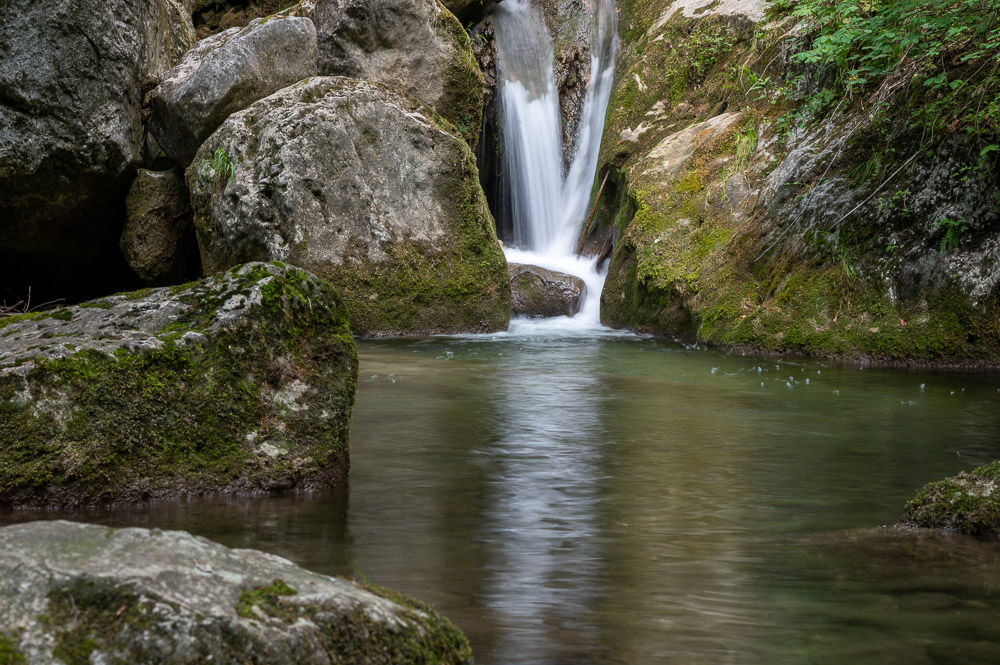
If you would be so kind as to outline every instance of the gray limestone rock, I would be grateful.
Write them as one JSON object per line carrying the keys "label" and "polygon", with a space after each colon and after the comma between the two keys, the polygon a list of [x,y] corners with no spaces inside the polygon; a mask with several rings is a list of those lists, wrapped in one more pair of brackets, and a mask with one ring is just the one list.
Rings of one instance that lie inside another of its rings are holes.
{"label": "gray limestone rock", "polygon": [[531,265],[521,264],[508,264],[512,287],[512,315],[536,317],[572,316],[578,312],[586,295],[586,286],[579,277]]}
{"label": "gray limestone rock", "polygon": [[126,199],[127,218],[120,241],[121,250],[133,271],[147,283],[156,286],[173,284],[198,275],[198,257],[188,190],[182,174],[176,171],[159,172],[140,169]]}
{"label": "gray limestone rock", "polygon": [[43,521],[0,527],[0,644],[13,663],[40,665],[48,663],[156,663],[162,665],[194,663],[283,665],[342,663],[347,664],[472,663],[471,649],[459,630],[428,607],[397,594],[304,570],[284,558],[249,549],[231,549],[185,532],[135,528],[118,529],[64,521]]}
{"label": "gray limestone rock", "polygon": [[456,127],[472,148],[476,146],[481,125],[484,81],[472,53],[470,41],[458,20],[437,0],[317,0],[313,16],[318,31],[320,74],[343,76],[386,83],[404,90],[429,106]]}
{"label": "gray limestone rock", "polygon": [[202,143],[229,115],[278,90],[317,73],[317,47],[315,26],[308,18],[289,16],[257,19],[244,28],[233,28],[198,42],[179,65],[168,72],[151,94],[149,128],[166,154],[179,165],[187,167]]}
{"label": "gray limestone rock", "polygon": [[136,2],[124,0],[80,0],[70,3],[53,0],[7,0],[0,11],[0,285],[20,289],[30,286],[58,297],[99,284],[116,247],[124,212],[121,202],[130,179],[141,158],[143,131],[140,117],[144,88],[150,80],[173,65],[194,40],[190,18],[175,0]]}
{"label": "gray limestone rock", "polygon": [[[302,266],[337,285],[345,299],[354,333],[368,335],[497,330],[507,327],[510,293],[506,267],[469,148],[430,108],[380,84],[337,77],[319,77],[295,84],[230,117],[204,145],[187,173],[203,265],[207,274],[250,260],[282,260]],[[221,149],[231,162],[231,173],[219,174],[210,157]]]}
{"label": "gray limestone rock", "polygon": [[219,492],[242,493],[321,486],[341,482],[347,470],[349,425],[358,368],[353,343],[340,299],[331,285],[299,269],[275,264],[250,264],[189,285],[127,293],[57,310],[0,318],[0,507],[85,505]]}

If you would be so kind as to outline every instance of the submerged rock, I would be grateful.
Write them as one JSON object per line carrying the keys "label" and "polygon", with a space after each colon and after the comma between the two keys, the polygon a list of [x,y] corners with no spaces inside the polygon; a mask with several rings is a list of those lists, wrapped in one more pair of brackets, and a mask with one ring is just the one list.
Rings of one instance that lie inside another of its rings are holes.
{"label": "submerged rock", "polygon": [[233,28],[198,42],[178,66],[169,71],[151,94],[149,128],[166,154],[178,164],[185,167],[190,163],[201,144],[229,115],[278,90],[317,73],[317,44],[315,27],[309,18],[290,16],[256,19],[244,28]]}
{"label": "submerged rock", "polygon": [[1000,459],[968,472],[962,472],[951,478],[929,483],[911,500],[907,503],[900,521],[901,525],[951,530],[974,535],[996,537],[1000,536]]}
{"label": "submerged rock", "polygon": [[0,12],[0,284],[22,296],[33,286],[36,298],[76,297],[114,286],[127,269],[116,248],[124,216],[122,201],[129,182],[141,158],[143,131],[140,117],[144,88],[153,77],[170,68],[195,40],[190,18],[175,0],[139,2],[128,0],[80,0],[71,4],[58,0],[7,0]]}
{"label": "submerged rock", "polygon": [[318,0],[313,15],[319,35],[319,70],[321,75],[335,75],[386,83],[406,91],[429,106],[454,125],[474,150],[477,142],[482,118],[484,81],[472,53],[469,38],[456,18],[437,0]]}
{"label": "submerged rock", "polygon": [[531,317],[573,316],[578,312],[586,295],[586,287],[582,278],[532,265],[520,264],[508,264],[512,290],[512,314]]}
{"label": "submerged rock", "polygon": [[396,664],[425,663],[455,664],[472,662],[470,646],[460,631],[428,607],[402,595],[307,571],[280,557],[249,549],[231,549],[185,532],[133,528],[121,529],[61,521],[21,523],[0,530],[0,650],[13,663],[79,663],[112,662],[176,664],[194,663],[290,665],[294,663]]}
{"label": "submerged rock", "polygon": [[[507,327],[510,288],[505,263],[468,146],[426,106],[379,84],[336,77],[319,77],[291,86],[230,117],[204,145],[187,173],[204,269],[209,274],[249,260],[284,260],[302,266],[337,285],[346,300],[354,334],[369,335],[498,330]],[[209,160],[217,149],[225,152],[234,164],[231,175],[217,172]]]}
{"label": "submerged rock", "polygon": [[147,283],[156,286],[178,283],[198,275],[198,257],[188,190],[182,174],[176,171],[159,172],[140,169],[126,199],[127,219],[120,241],[121,250],[133,271]]}
{"label": "submerged rock", "polygon": [[249,264],[198,283],[118,295],[63,309],[0,319],[0,506],[67,506],[219,492],[244,493],[335,484],[344,478],[348,464],[348,432],[358,366],[341,299],[330,285],[299,269],[275,264]]}

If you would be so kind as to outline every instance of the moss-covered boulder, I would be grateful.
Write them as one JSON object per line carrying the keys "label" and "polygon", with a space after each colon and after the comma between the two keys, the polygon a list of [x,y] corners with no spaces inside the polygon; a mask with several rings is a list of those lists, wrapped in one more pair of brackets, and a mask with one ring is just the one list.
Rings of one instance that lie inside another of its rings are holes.
{"label": "moss-covered boulder", "polygon": [[967,472],[962,472],[951,478],[929,483],[911,500],[906,504],[900,521],[901,525],[951,530],[979,536],[1000,537],[1000,459]]}
{"label": "moss-covered boulder", "polygon": [[482,120],[484,80],[473,54],[469,37],[455,16],[437,0],[317,0],[312,15],[319,37],[319,73],[382,82],[405,91],[432,108],[455,127],[473,149],[477,143]]}
{"label": "moss-covered boulder", "polygon": [[50,520],[0,528],[0,651],[5,663],[139,663],[165,665],[196,663],[281,665],[316,663],[426,665],[472,663],[470,646],[460,631],[425,605],[390,592],[307,571],[282,558],[253,550],[234,550],[183,532],[132,528],[117,530],[95,525]]}
{"label": "moss-covered boulder", "polygon": [[[469,148],[436,113],[414,99],[378,83],[335,77],[318,77],[295,84],[231,116],[203,146],[187,174],[204,270],[209,274],[249,260],[280,260],[300,265],[336,285],[345,299],[354,334],[369,335],[491,331],[506,328],[510,310],[510,284],[503,256]],[[224,154],[230,170],[218,170],[212,161],[213,154]]]}
{"label": "moss-covered boulder", "polygon": [[334,287],[299,269],[275,264],[249,264],[200,282],[176,287],[122,294],[59,310],[0,318],[0,507],[67,506],[219,492],[244,493],[328,485],[342,481],[348,468],[348,431],[356,384],[357,361],[344,309]]}

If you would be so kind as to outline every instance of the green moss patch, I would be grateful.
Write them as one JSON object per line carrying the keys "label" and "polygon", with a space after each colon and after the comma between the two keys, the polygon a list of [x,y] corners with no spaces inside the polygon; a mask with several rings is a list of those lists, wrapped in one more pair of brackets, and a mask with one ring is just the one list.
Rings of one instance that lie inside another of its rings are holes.
{"label": "green moss patch", "polygon": [[962,472],[951,478],[929,483],[911,500],[905,505],[901,523],[905,525],[952,530],[963,533],[986,537],[1000,537],[1000,459],[968,472]]}

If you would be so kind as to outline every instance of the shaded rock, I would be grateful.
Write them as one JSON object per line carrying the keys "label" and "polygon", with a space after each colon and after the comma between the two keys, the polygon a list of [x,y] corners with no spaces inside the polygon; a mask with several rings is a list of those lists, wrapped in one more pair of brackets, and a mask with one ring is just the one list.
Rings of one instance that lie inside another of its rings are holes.
{"label": "shaded rock", "polygon": [[203,141],[231,114],[280,89],[317,73],[317,47],[315,27],[310,19],[290,16],[255,20],[243,29],[233,28],[201,41],[186,55],[180,65],[168,72],[151,94],[149,128],[166,154],[180,166],[188,166]]}
{"label": "shaded rock", "polygon": [[572,316],[578,312],[586,295],[586,287],[583,281],[575,276],[531,265],[519,264],[508,264],[512,290],[512,314],[531,317]]}
{"label": "shaded rock", "polygon": [[73,307],[0,319],[0,506],[67,506],[217,492],[246,493],[332,484],[343,480],[348,464],[348,431],[357,371],[353,342],[339,296],[330,285],[299,269],[275,264],[250,264],[191,285],[117,295]]}
{"label": "shaded rock", "polygon": [[158,172],[140,169],[126,199],[127,219],[120,241],[121,250],[132,269],[147,283],[156,286],[178,283],[187,278],[196,277],[199,271],[198,257],[188,190],[182,174],[175,171]]}
{"label": "shaded rock", "polygon": [[995,537],[1000,536],[1000,459],[968,472],[962,472],[951,478],[929,483],[911,500],[905,506],[900,522],[904,526],[913,526],[952,530],[973,535]]}
{"label": "shaded rock", "polygon": [[544,0],[539,3],[546,23],[552,36],[553,58],[553,71],[558,92],[562,124],[564,153],[567,165],[575,150],[577,135],[587,89],[591,76],[591,47],[595,9],[595,3],[578,0]]}
{"label": "shaded rock", "polygon": [[436,0],[318,0],[313,15],[319,37],[319,70],[321,75],[335,75],[386,83],[404,90],[429,106],[454,125],[472,148],[476,145],[481,125],[484,81],[472,53],[469,38],[455,16]]}
{"label": "shaded rock", "polygon": [[182,6],[173,0],[158,0],[139,3],[123,0],[83,0],[70,4],[54,0],[8,0],[0,13],[0,284],[22,294],[31,286],[39,297],[75,297],[113,287],[128,271],[116,248],[124,216],[122,202],[129,181],[140,160],[143,135],[140,112],[147,81],[176,63],[174,59],[193,43],[193,30]]}
{"label": "shaded rock", "polygon": [[[432,110],[379,84],[336,77],[319,77],[291,86],[230,117],[203,146],[187,174],[204,270],[209,274],[249,260],[277,259],[301,265],[339,286],[347,304],[354,333],[368,335],[494,330],[506,328],[509,312],[509,278],[469,148]],[[219,148],[236,164],[232,176],[220,178],[207,159]]]}
{"label": "shaded rock", "polygon": [[490,6],[497,4],[500,0],[495,1],[491,0],[442,0],[442,4],[464,25],[477,23],[485,17]]}
{"label": "shaded rock", "polygon": [[0,528],[0,624],[11,631],[7,639],[14,663],[86,662],[263,664],[322,663],[472,663],[470,646],[460,631],[425,605],[394,593],[307,571],[282,558],[254,550],[229,548],[183,532],[133,528],[121,529],[62,521],[27,523]]}

